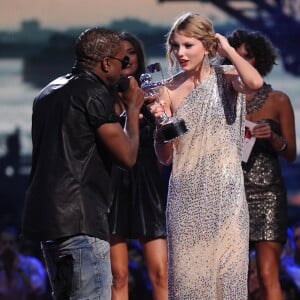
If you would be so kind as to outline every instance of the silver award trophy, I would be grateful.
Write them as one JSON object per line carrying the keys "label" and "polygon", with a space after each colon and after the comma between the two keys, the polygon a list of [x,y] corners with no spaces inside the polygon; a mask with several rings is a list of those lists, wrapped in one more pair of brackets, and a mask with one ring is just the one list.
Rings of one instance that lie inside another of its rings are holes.
{"label": "silver award trophy", "polygon": [[[175,117],[168,117],[165,111],[160,117],[160,125],[157,129],[158,135],[162,137],[162,143],[166,143],[186,133],[188,129],[187,128],[183,119],[179,119]],[[159,87],[165,85],[166,82],[164,78],[163,73],[161,69],[160,63],[153,63],[155,64],[147,65],[147,69],[149,73],[142,74],[140,77],[141,87],[145,93],[146,98],[151,96],[158,95],[159,91]],[[152,82],[152,77],[151,73],[155,72],[161,72],[162,77],[161,81]],[[156,101],[159,103],[159,98],[157,97]]]}

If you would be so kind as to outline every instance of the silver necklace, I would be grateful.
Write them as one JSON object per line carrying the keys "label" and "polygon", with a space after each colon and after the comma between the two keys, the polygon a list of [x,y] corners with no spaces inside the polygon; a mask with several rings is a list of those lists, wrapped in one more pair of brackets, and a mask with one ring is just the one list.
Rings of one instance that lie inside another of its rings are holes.
{"label": "silver necklace", "polygon": [[246,110],[247,114],[249,114],[257,111],[262,107],[269,95],[269,94],[272,90],[272,88],[270,84],[268,84],[264,83],[262,87],[257,91],[256,91],[254,96],[253,99],[246,102]]}

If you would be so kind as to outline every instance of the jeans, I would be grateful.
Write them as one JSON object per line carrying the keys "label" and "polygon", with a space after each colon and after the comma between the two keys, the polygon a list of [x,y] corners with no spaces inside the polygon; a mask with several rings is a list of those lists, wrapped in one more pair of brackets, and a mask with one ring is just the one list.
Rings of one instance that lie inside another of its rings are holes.
{"label": "jeans", "polygon": [[84,235],[78,235],[62,240],[57,240],[41,243],[43,253],[52,290],[53,299],[58,300],[111,300],[111,291],[112,279],[110,259],[110,248],[109,243],[101,239]]}

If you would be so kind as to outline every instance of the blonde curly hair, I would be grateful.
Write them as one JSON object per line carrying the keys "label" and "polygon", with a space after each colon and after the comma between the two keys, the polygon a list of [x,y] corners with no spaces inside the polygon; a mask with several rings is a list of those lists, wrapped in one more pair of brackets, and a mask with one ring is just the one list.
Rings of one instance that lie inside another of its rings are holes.
{"label": "blonde curly hair", "polygon": [[203,17],[197,13],[189,12],[180,16],[174,23],[167,35],[166,48],[166,57],[172,67],[175,63],[175,58],[173,52],[174,49],[173,44],[174,33],[179,33],[184,35],[188,37],[192,37],[197,39],[201,41],[208,52],[208,56],[211,57],[215,56],[217,51],[217,39],[215,38],[215,34],[213,26],[211,21]]}

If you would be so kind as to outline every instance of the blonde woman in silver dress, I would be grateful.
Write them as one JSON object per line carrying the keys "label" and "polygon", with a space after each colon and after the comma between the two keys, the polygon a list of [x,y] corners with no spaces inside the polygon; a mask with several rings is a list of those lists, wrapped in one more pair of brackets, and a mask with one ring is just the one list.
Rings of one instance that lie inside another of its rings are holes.
{"label": "blonde woman in silver dress", "polygon": [[[154,104],[151,108],[159,125],[159,117],[165,108],[166,113],[185,120],[188,131],[185,135],[165,144],[160,134],[160,130],[156,131],[155,140],[156,153],[163,164],[172,164],[167,207],[168,269],[168,279],[169,299],[176,300],[192,299],[247,300],[248,241],[249,219],[244,190],[243,175],[241,164],[241,153],[244,133],[245,97],[241,94],[261,88],[263,81],[259,73],[230,46],[226,38],[219,34],[215,34],[211,22],[196,13],[186,13],[177,19],[168,34],[167,41],[167,56],[171,64],[179,64],[182,71],[169,80],[166,86],[162,87],[160,94],[161,104]],[[218,53],[230,59],[233,66],[212,66],[209,61]]]}

